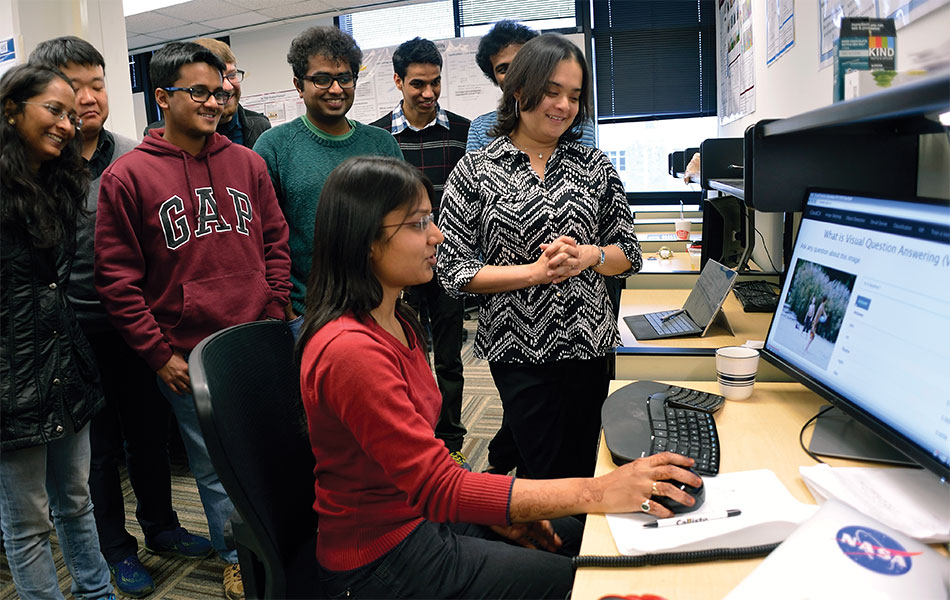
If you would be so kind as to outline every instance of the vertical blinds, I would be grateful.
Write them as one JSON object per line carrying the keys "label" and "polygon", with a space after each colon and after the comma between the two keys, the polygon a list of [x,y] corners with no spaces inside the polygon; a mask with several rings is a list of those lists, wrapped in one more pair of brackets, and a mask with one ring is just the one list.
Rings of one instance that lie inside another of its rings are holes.
{"label": "vertical blinds", "polygon": [[575,16],[575,0],[458,0],[459,27],[489,24],[505,19],[510,19],[522,22],[558,18],[571,17]]}
{"label": "vertical blinds", "polygon": [[597,88],[599,120],[711,116],[716,114],[715,0],[592,0],[592,30]]}

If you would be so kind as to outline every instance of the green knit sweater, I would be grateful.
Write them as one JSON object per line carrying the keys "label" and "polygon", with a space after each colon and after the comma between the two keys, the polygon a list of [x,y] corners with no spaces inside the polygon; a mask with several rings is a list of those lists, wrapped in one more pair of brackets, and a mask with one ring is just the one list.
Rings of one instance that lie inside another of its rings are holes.
{"label": "green knit sweater", "polygon": [[312,126],[304,116],[264,132],[252,148],[264,158],[279,202],[289,226],[290,233],[291,275],[292,288],[291,299],[294,311],[299,314],[304,313],[307,281],[311,264],[314,224],[317,205],[324,183],[332,170],[347,158],[366,155],[390,156],[402,159],[403,155],[395,139],[387,131],[351,120],[351,130],[342,136],[329,136]]}

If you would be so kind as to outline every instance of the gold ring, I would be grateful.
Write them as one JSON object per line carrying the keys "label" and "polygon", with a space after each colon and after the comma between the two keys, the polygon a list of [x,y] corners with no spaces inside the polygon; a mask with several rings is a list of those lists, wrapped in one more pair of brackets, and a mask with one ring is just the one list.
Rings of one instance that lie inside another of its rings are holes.
{"label": "gold ring", "polygon": [[659,495],[659,493],[657,487],[657,482],[653,482],[652,487],[652,491],[651,489],[652,495]]}

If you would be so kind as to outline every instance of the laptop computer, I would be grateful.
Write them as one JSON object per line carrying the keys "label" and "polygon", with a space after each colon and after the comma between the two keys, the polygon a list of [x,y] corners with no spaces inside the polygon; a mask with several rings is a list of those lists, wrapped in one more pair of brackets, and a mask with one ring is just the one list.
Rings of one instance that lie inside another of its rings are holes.
{"label": "laptop computer", "polygon": [[832,598],[928,598],[947,598],[950,591],[947,578],[948,561],[931,548],[885,525],[837,500],[829,499],[813,516],[801,525],[727,596],[725,600]]}
{"label": "laptop computer", "polygon": [[731,330],[721,311],[721,307],[736,281],[737,272],[711,259],[706,264],[691,291],[682,309],[626,316],[624,322],[638,340],[650,340],[677,337],[704,336],[718,315],[727,329]]}

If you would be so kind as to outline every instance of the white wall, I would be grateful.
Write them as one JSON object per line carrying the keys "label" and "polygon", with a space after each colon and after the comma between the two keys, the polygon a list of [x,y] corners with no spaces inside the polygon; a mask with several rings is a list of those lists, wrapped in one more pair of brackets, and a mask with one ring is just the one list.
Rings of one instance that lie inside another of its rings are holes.
{"label": "white wall", "polygon": [[132,101],[125,25],[121,0],[3,0],[0,10],[0,17],[3,21],[0,32],[11,30],[17,45],[17,63],[25,62],[30,52],[43,40],[65,35],[75,35],[88,41],[102,53],[106,64],[106,84],[109,97],[110,113],[107,127],[111,130],[136,139],[140,135],[135,129],[134,107]]}
{"label": "white wall", "polygon": [[[799,0],[795,5],[795,45],[770,66],[766,66],[766,19],[764,3],[754,3],[753,27],[756,103],[756,111],[719,129],[720,137],[741,137],[747,126],[764,119],[783,118],[832,104],[832,66],[819,70],[818,34],[819,26],[819,1]],[[939,46],[950,39],[950,6],[944,6],[897,31],[897,69],[906,70],[916,67],[911,58],[912,53]]]}
{"label": "white wall", "polygon": [[254,94],[282,90],[293,89],[293,72],[286,58],[292,39],[307,28],[314,26],[333,26],[333,18],[320,18],[285,24],[262,27],[258,29],[238,31],[230,35],[230,46],[238,61],[239,67],[247,72],[242,88],[242,94]]}
{"label": "white wall", "polygon": [[[819,2],[815,0],[800,0],[795,3],[795,45],[785,54],[767,67],[765,4],[757,2],[753,4],[753,40],[756,110],[749,115],[719,128],[719,137],[742,137],[747,127],[761,120],[787,117],[832,104],[832,66],[819,70]],[[950,37],[950,6],[944,6],[897,31],[897,69],[908,70],[918,66],[912,59],[912,54],[945,44]],[[950,197],[950,162],[945,135],[939,134],[922,141],[919,195]],[[768,252],[777,265],[780,259],[783,230],[783,215],[756,212],[756,227],[767,241]],[[757,236],[753,260],[760,265],[768,265],[768,260],[761,247],[763,239]]]}

